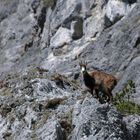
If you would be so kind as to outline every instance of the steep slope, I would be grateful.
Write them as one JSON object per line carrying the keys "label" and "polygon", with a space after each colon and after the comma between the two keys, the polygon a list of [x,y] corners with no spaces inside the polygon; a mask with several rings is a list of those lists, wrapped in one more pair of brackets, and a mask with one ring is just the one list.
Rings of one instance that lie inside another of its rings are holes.
{"label": "steep slope", "polygon": [[[51,0],[1,0],[0,3],[0,140],[27,140],[31,139],[40,140],[63,140],[67,139],[72,140],[78,140],[105,139],[110,140],[114,139],[125,140],[140,140],[140,107],[140,51],[140,1],[132,0]],[[113,92],[115,103],[111,104],[106,103],[102,104],[95,99],[85,90],[80,73],[79,64],[80,60],[88,62],[88,69],[98,69],[115,75],[118,79],[118,83]]]}

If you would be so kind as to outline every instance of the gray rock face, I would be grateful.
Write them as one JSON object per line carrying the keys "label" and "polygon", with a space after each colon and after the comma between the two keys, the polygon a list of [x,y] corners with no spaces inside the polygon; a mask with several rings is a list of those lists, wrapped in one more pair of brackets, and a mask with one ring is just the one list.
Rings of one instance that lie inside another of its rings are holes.
{"label": "gray rock face", "polygon": [[[26,1],[19,3],[19,5],[17,7],[17,12],[13,14],[7,18],[1,21],[0,28],[1,35],[0,33],[1,43],[0,41],[1,49],[2,59],[0,64],[2,69],[0,70],[2,71],[6,71],[10,69],[21,57],[22,56],[23,56],[26,49],[25,48],[26,44],[32,44],[33,38],[33,34],[35,33],[34,28],[33,28],[36,23],[33,13],[33,12],[29,11],[31,10],[30,4],[31,6],[32,1]],[[12,4],[14,4],[13,2]],[[4,60],[4,64],[3,62]]]}
{"label": "gray rock face", "polygon": [[[86,57],[90,62],[92,65],[93,66],[97,66],[97,67],[105,70],[107,65],[108,72],[109,71],[124,71],[124,66],[128,67],[127,66],[131,60],[135,55],[139,53],[139,50],[135,45],[137,39],[136,39],[139,33],[139,25],[138,20],[135,27],[135,29],[132,23],[135,22],[132,20],[137,20],[138,15],[139,17],[139,12],[136,12],[138,7],[139,10],[139,6],[137,7],[135,7],[132,12],[127,16],[130,18],[126,18],[117,24],[116,24],[112,27],[106,30],[95,43],[91,43],[83,52],[83,56],[81,57]],[[128,34],[131,32],[133,34]],[[117,60],[117,64],[115,63]]]}
{"label": "gray rock face", "polygon": [[140,116],[136,115],[132,115],[125,117],[124,120],[126,123],[127,124],[127,128],[131,137],[130,139],[136,138],[134,139],[137,140],[140,138],[140,133],[138,132],[140,129]]}
{"label": "gray rock face", "polygon": [[59,0],[55,1],[41,0],[1,0],[0,3],[0,140],[6,140],[18,139],[25,140],[35,139],[52,140],[63,140],[67,139],[72,140],[95,140],[99,139],[116,140],[140,140],[139,129],[139,115],[122,116],[112,104],[101,104],[83,89],[83,82],[79,71],[79,60],[86,60],[88,69],[98,69],[113,74],[119,79],[118,83],[113,92],[114,97],[124,86],[128,80],[132,80],[135,84],[135,92],[129,99],[137,104],[140,104],[140,71],[140,5],[138,0],[93,0]]}
{"label": "gray rock face", "polygon": [[13,13],[16,12],[18,4],[19,4],[19,0],[12,0],[14,1],[6,0],[7,1],[3,0],[1,1],[0,12],[0,21],[1,21],[6,18]]}
{"label": "gray rock face", "polygon": [[109,1],[107,5],[106,11],[106,15],[110,20],[110,21],[114,23],[120,19],[126,14],[128,13],[128,11],[130,8],[127,3],[122,2],[124,1],[116,0],[111,0],[113,1]]}
{"label": "gray rock face", "polygon": [[139,87],[140,83],[139,82],[139,78],[140,72],[139,74],[140,68],[140,63],[139,65],[140,61],[140,58],[138,57],[136,58],[131,62],[126,70],[124,75],[123,76],[120,80],[117,86],[115,87],[114,92],[115,93],[119,91],[124,87],[125,83],[127,83],[127,81],[132,80],[134,81],[136,87],[135,88],[135,93],[132,95],[131,100],[138,104],[140,104],[140,103],[139,99],[140,101],[139,94],[140,96]]}
{"label": "gray rock face", "polygon": [[58,0],[56,5],[56,9],[55,7],[53,14],[52,12],[52,16],[53,18],[51,20],[51,29],[53,30],[57,28],[61,25],[69,24],[69,23],[72,19],[73,18],[74,18],[79,15],[82,7],[81,2],[76,0],[67,0],[69,1],[62,0]]}
{"label": "gray rock face", "polygon": [[60,140],[64,140],[65,138],[61,129],[61,127],[59,123],[55,120],[48,120],[48,123],[46,124],[36,132],[39,134],[39,138],[38,136],[39,139],[48,140],[56,140],[54,139]]}
{"label": "gray rock face", "polygon": [[122,120],[122,117],[117,113],[115,109],[108,105],[101,105],[94,100],[95,99],[90,99],[86,98],[81,105],[80,103],[75,107],[74,112],[74,119],[73,124],[75,127],[72,133],[72,140],[79,140],[77,139],[86,140],[94,140],[99,139],[103,140],[105,139],[109,140],[114,139],[124,140],[127,139],[127,134],[125,131],[125,126]]}
{"label": "gray rock face", "polygon": [[53,48],[58,48],[64,46],[66,44],[70,43],[72,41],[71,34],[70,30],[66,29],[67,28],[62,28],[60,27],[54,36],[51,38],[50,42],[50,46]]}
{"label": "gray rock face", "polygon": [[[3,139],[38,139],[53,140],[57,139],[64,140],[67,138],[72,140],[79,139],[121,139],[125,140],[130,134],[126,131],[127,129],[130,131],[132,130],[128,124],[126,129],[125,121],[127,125],[129,120],[131,123],[135,122],[134,127],[135,127],[137,131],[131,132],[131,137],[133,140],[133,133],[137,134],[137,138],[139,138],[138,132],[139,126],[135,124],[139,123],[138,119],[134,116],[136,120],[127,118],[123,118],[116,110],[114,107],[108,104],[100,104],[96,99],[87,97],[84,99],[80,92],[78,95],[78,90],[74,91],[70,94],[70,90],[64,91],[67,89],[61,89],[56,86],[54,82],[44,79],[35,79],[30,81],[29,75],[20,78],[16,76],[11,79],[13,80],[8,79],[7,83],[10,87],[8,89],[4,87],[0,90],[1,100],[0,105],[1,107],[0,112],[1,116],[0,120],[0,125],[2,128],[0,131],[0,138]],[[56,100],[53,99],[59,99],[59,102]],[[70,131],[68,130],[74,128],[74,129]],[[7,90],[10,88],[12,90]],[[68,131],[67,133],[64,131]]]}
{"label": "gray rock face", "polygon": [[71,96],[77,96],[77,94],[70,94],[70,91],[68,92],[65,91],[56,86],[54,82],[44,79],[35,79],[30,81],[29,75],[24,75],[24,77],[18,78],[20,77],[15,77],[13,76],[12,80],[8,79],[7,84],[8,87],[4,87],[0,89],[0,93],[1,97],[0,104],[1,108],[0,109],[0,128],[1,126],[0,134],[0,139],[19,139],[23,140],[30,139],[44,139],[48,140],[49,139],[51,140],[56,139],[61,140],[65,139],[65,135],[57,117],[53,112],[54,108],[56,108],[56,110],[57,114],[61,116],[63,114],[70,109],[67,107],[69,103],[67,101],[67,105],[63,107],[57,107],[63,100],[67,100],[67,97],[71,98]]}

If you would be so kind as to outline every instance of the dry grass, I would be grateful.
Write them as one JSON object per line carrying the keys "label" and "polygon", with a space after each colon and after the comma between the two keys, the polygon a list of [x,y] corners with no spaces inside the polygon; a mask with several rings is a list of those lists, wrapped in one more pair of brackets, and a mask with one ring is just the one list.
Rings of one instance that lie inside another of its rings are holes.
{"label": "dry grass", "polygon": [[4,106],[0,108],[0,113],[2,117],[7,117],[8,113],[10,113],[12,110],[12,108],[8,106]]}
{"label": "dry grass", "polygon": [[73,90],[81,89],[81,88],[79,84],[76,80],[71,80],[67,77],[58,73],[56,73],[51,76],[51,80],[56,82],[56,85],[60,86],[64,88],[66,87],[64,85],[70,86],[74,89]]}
{"label": "dry grass", "polygon": [[61,115],[61,120],[60,118],[59,122],[61,126],[64,130],[64,132],[67,138],[71,132],[73,128],[72,123],[72,117],[73,109],[71,109],[71,110],[67,112],[62,116]]}
{"label": "dry grass", "polygon": [[49,108],[54,109],[59,105],[63,103],[63,101],[67,100],[67,97],[62,97],[64,98],[55,98],[47,101],[47,103],[45,107],[47,110]]}

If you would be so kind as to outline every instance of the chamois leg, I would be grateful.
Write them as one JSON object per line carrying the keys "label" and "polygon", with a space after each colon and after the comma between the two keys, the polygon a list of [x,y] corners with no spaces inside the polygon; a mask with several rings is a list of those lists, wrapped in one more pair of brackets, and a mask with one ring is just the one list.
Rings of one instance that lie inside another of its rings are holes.
{"label": "chamois leg", "polygon": [[112,102],[113,100],[113,96],[110,90],[109,89],[106,91],[107,97],[108,97],[107,102]]}
{"label": "chamois leg", "polygon": [[113,102],[113,96],[111,92],[110,93],[110,102]]}
{"label": "chamois leg", "polygon": [[101,104],[105,103],[102,97],[100,97],[99,92],[99,90],[97,89],[95,90],[96,96],[96,97]]}
{"label": "chamois leg", "polygon": [[94,96],[93,93],[93,89],[90,89],[90,92],[92,96]]}
{"label": "chamois leg", "polygon": [[99,99],[99,90],[97,89],[95,89],[95,94],[97,99]]}
{"label": "chamois leg", "polygon": [[94,88],[90,90],[90,92],[92,95],[92,97],[99,99],[98,92],[100,91],[96,90],[95,91],[95,95],[94,92]]}

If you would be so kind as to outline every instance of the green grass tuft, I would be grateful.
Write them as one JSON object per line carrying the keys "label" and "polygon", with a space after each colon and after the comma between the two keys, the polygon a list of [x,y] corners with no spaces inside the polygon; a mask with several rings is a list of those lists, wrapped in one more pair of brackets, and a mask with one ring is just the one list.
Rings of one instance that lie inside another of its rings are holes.
{"label": "green grass tuft", "polygon": [[55,4],[55,0],[42,0],[45,7],[53,7]]}
{"label": "green grass tuft", "polygon": [[122,102],[118,102],[116,105],[118,111],[119,111],[123,114],[127,115],[132,114],[140,114],[140,106],[130,101],[127,101],[123,100]]}
{"label": "green grass tuft", "polygon": [[116,97],[114,99],[115,103],[114,103],[118,111],[119,111],[123,114],[125,115],[134,114],[140,114],[140,105],[137,104],[131,101],[130,102],[130,97],[134,92],[135,94],[135,83],[131,80],[129,80],[122,90],[116,94]]}

